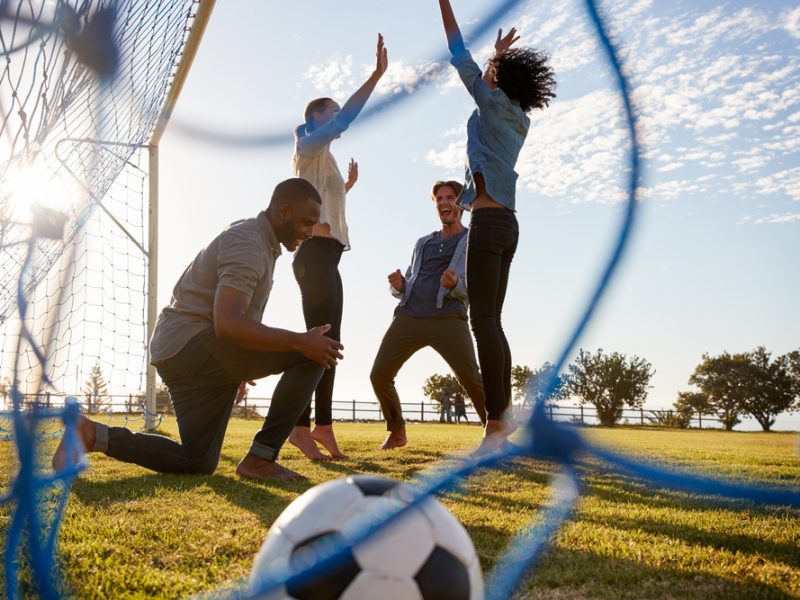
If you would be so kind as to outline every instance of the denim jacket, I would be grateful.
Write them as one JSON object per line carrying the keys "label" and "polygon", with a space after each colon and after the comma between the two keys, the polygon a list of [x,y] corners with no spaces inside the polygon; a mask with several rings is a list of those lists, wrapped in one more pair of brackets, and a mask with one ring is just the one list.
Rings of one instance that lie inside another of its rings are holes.
{"label": "denim jacket", "polygon": [[511,210],[515,211],[515,192],[518,175],[515,166],[530,127],[530,120],[517,101],[510,99],[500,88],[492,89],[482,79],[482,72],[467,49],[461,49],[452,57],[451,62],[455,67],[466,88],[475,101],[477,107],[469,118],[467,125],[467,160],[464,189],[457,204],[469,211],[476,195],[474,173],[482,173],[488,195],[500,204]]}
{"label": "denim jacket", "polygon": [[[464,235],[457,245],[449,266],[456,274],[458,279],[455,287],[449,290],[440,284],[437,296],[437,308],[442,308],[445,296],[449,295],[450,298],[460,301],[466,306],[468,302],[465,276],[466,250],[468,235]],[[402,292],[390,286],[390,290],[393,296],[400,299],[399,306],[404,306],[410,294],[417,277],[421,269],[422,259],[422,251],[424,244],[432,239],[439,232],[435,232],[422,237],[416,242],[412,257],[411,265],[407,269],[405,275],[405,284]]]}

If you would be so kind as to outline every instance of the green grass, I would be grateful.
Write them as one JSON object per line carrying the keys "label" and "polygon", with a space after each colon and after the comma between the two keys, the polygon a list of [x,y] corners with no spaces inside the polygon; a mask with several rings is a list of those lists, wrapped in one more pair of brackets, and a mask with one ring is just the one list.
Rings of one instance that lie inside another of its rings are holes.
{"label": "green grass", "polygon": [[[90,469],[74,485],[60,534],[59,563],[72,596],[82,598],[179,598],[215,589],[247,576],[253,558],[273,520],[295,497],[313,485],[354,472],[373,473],[405,480],[452,454],[473,450],[481,436],[479,427],[431,424],[409,426],[409,447],[387,454],[375,450],[385,434],[381,424],[337,424],[337,434],[352,459],[341,463],[314,464],[304,460],[292,446],[284,449],[281,463],[310,477],[310,482],[278,484],[239,480],[233,469],[247,448],[259,422],[233,419],[215,476],[162,476],[94,453]],[[800,597],[800,511],[774,507],[763,507],[648,488],[635,479],[613,474],[597,464],[583,470],[586,486],[573,519],[559,531],[553,545],[514,598],[592,598],[727,599]],[[646,460],[677,465],[710,475],[760,481],[800,488],[800,465],[797,435],[622,428],[585,430],[588,438]],[[484,472],[470,479],[460,491],[447,494],[442,501],[471,533],[486,574],[500,555],[509,539],[532,519],[546,499],[554,464],[517,459],[507,472]],[[13,467],[6,451],[0,464],[6,475]],[[164,420],[163,432],[176,436],[174,421]],[[0,527],[5,528],[8,514],[4,508]]]}

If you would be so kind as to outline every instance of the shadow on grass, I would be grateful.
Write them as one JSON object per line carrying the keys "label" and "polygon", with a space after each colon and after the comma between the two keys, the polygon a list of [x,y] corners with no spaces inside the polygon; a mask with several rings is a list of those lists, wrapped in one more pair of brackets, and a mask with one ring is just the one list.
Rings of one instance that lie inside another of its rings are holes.
{"label": "shadow on grass", "polygon": [[746,575],[736,574],[729,578],[704,571],[702,566],[679,568],[668,566],[646,566],[637,560],[603,555],[597,552],[591,552],[552,548],[541,557],[530,578],[514,598],[569,598],[634,599],[651,598],[655,599],[696,598],[705,600],[786,599],[796,597],[788,590],[792,587],[784,582],[783,589],[779,582],[770,585],[752,580]]}

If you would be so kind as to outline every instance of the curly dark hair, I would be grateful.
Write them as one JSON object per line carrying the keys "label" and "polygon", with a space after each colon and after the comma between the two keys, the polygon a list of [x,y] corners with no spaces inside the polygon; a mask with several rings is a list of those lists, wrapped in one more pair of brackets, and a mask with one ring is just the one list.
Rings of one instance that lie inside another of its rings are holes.
{"label": "curly dark hair", "polygon": [[551,99],[556,97],[554,90],[556,83],[553,70],[548,64],[549,56],[532,48],[517,48],[507,50],[498,56],[491,57],[488,62],[489,66],[494,69],[498,87],[510,98],[519,102],[524,112],[528,112],[535,108],[542,109],[548,106]]}

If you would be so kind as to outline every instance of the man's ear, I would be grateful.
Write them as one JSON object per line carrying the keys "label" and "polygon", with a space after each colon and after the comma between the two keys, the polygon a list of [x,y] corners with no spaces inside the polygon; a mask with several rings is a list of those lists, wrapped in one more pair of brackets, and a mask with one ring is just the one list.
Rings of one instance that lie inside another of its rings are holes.
{"label": "man's ear", "polygon": [[291,207],[289,203],[283,203],[278,206],[277,215],[279,223],[283,224],[292,218],[292,212]]}

